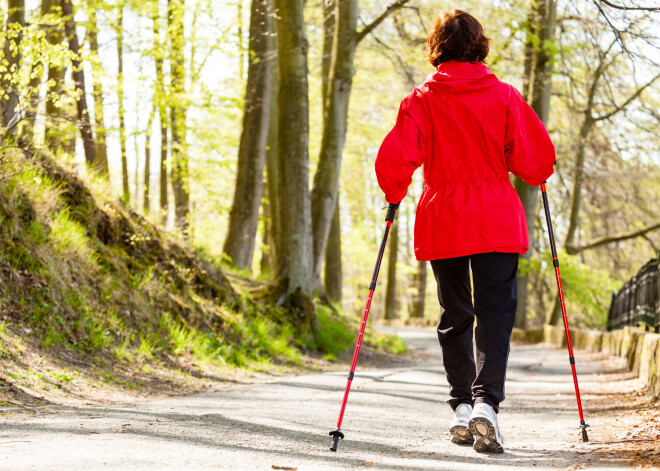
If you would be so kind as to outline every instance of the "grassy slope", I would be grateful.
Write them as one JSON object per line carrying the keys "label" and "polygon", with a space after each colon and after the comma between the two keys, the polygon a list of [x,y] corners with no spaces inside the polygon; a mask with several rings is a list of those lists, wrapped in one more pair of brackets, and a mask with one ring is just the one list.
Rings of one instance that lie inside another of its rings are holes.
{"label": "grassy slope", "polygon": [[[131,389],[143,392],[195,391],[216,381],[236,378],[239,367],[262,371],[272,369],[274,364],[299,367],[311,364],[301,353],[310,346],[301,341],[295,315],[259,301],[247,291],[237,293],[219,268],[165,234],[138,214],[101,196],[107,189],[102,183],[84,182],[67,168],[47,157],[16,150],[3,154],[0,178],[0,401],[22,403],[79,396],[83,400],[106,394],[109,388],[119,394]],[[315,345],[330,361],[350,347],[355,337],[345,318],[320,307],[318,313],[323,329]],[[378,349],[401,352],[403,348],[396,339],[375,335],[367,340]]]}

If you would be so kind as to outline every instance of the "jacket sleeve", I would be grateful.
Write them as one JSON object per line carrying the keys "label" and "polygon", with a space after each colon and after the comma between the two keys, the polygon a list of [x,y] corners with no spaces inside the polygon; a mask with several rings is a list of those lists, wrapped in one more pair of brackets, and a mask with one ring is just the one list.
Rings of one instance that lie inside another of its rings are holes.
{"label": "jacket sleeve", "polygon": [[508,169],[515,175],[521,178],[527,183],[533,186],[538,186],[553,174],[553,169],[556,159],[554,146],[544,125],[533,110],[523,99],[521,94],[512,87],[512,98],[507,111],[505,134],[505,156]]}
{"label": "jacket sleeve", "polygon": [[399,203],[406,195],[408,187],[412,180],[412,174],[424,161],[425,153],[423,143],[422,134],[418,126],[404,105],[405,99],[400,108],[394,128],[388,133],[379,149],[375,164],[375,169],[379,185],[383,192],[388,203]]}

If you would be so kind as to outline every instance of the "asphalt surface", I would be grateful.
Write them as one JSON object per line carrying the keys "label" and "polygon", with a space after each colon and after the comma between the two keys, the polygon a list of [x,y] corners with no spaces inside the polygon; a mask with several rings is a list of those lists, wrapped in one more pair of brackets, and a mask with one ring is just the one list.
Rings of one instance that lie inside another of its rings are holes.
{"label": "asphalt surface", "polygon": [[[507,398],[501,407],[499,418],[506,453],[499,455],[477,454],[471,447],[451,444],[447,431],[453,413],[445,402],[448,390],[434,329],[398,329],[410,346],[427,352],[423,360],[404,368],[360,370],[359,363],[342,428],[346,435],[336,454],[329,451],[331,440],[327,432],[334,429],[345,384],[346,373],[328,373],[284,377],[270,382],[230,387],[224,391],[115,407],[65,408],[33,416],[21,416],[5,419],[0,424],[0,470],[170,470],[201,469],[261,470],[280,469],[317,470],[359,469],[390,470],[603,469],[624,468],[628,465],[601,453],[597,443],[582,444],[571,376],[566,352],[542,346],[513,346],[511,353],[507,381]],[[612,417],[589,412],[589,399],[616,391],[620,368],[602,356],[576,354],[591,440],[598,442],[600,429],[611,425]]]}

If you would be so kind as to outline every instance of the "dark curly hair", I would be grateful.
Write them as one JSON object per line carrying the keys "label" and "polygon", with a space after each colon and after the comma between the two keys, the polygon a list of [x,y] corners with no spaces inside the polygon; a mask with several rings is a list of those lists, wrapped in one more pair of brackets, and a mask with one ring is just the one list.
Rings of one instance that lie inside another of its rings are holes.
{"label": "dark curly hair", "polygon": [[489,51],[490,38],[486,37],[482,26],[477,19],[462,10],[455,9],[450,11],[441,13],[434,19],[427,35],[427,43],[428,47],[427,60],[436,67],[440,64],[452,60],[466,62],[479,62],[484,63]]}

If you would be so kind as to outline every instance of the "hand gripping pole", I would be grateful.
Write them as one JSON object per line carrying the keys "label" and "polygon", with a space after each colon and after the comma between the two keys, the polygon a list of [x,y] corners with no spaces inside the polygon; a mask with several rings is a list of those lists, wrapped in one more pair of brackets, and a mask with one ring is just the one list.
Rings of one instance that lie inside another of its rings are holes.
{"label": "hand gripping pole", "polygon": [[351,385],[354,375],[361,344],[364,333],[379,272],[390,228],[393,222],[399,204],[389,204],[386,216],[386,227],[380,247],[376,264],[369,288],[369,292],[363,316],[362,322],[358,336],[349,373],[337,424],[337,429],[328,433],[333,437],[333,443],[330,450],[336,453],[339,440],[344,438],[341,427]]}
{"label": "hand gripping pole", "polygon": [[553,264],[555,271],[564,326],[569,356],[569,361],[571,366],[576,396],[580,422],[580,427],[582,431],[582,438],[584,442],[588,442],[588,437],[586,429],[589,425],[585,423],[579,389],[575,365],[575,360],[573,352],[567,316],[565,303],[560,274],[556,246],[546,190],[545,182],[541,184],[542,196],[548,230],[549,239],[550,243],[553,260]]}

